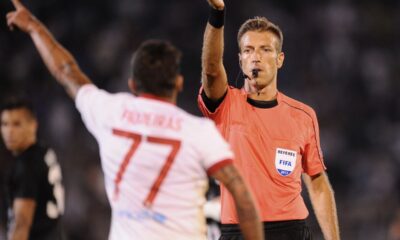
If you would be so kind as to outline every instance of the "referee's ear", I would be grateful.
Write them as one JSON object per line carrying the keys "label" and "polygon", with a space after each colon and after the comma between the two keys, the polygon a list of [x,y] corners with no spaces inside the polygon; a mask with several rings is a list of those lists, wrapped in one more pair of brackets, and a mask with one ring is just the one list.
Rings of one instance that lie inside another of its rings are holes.
{"label": "referee's ear", "polygon": [[276,62],[277,60],[277,66],[279,70],[283,65],[285,57],[284,52],[279,52],[277,56]]}

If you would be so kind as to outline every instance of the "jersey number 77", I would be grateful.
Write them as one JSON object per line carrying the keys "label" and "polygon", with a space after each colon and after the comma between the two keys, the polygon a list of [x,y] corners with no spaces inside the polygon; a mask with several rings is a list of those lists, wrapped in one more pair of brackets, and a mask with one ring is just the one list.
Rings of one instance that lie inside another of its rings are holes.
{"label": "jersey number 77", "polygon": [[162,183],[171,167],[179,150],[181,145],[181,141],[172,139],[149,136],[145,138],[140,134],[117,129],[113,129],[113,134],[122,137],[129,138],[133,140],[132,144],[125,156],[123,161],[121,164],[114,180],[115,185],[114,194],[114,200],[118,200],[119,190],[119,186],[122,180],[124,174],[133,156],[137,150],[139,146],[142,141],[147,141],[148,143],[168,145],[172,147],[170,152],[165,161],[165,162],[153,184],[150,191],[145,199],[143,203],[146,207],[150,207],[154,200]]}

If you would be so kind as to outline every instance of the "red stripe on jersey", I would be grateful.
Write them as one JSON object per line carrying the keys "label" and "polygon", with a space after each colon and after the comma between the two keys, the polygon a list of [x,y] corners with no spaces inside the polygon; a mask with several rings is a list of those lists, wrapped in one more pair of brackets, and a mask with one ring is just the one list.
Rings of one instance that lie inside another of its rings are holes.
{"label": "red stripe on jersey", "polygon": [[233,160],[231,159],[224,159],[226,160],[222,160],[213,165],[207,169],[207,173],[210,177],[211,176],[216,172],[221,169],[221,168],[231,164],[233,164]]}

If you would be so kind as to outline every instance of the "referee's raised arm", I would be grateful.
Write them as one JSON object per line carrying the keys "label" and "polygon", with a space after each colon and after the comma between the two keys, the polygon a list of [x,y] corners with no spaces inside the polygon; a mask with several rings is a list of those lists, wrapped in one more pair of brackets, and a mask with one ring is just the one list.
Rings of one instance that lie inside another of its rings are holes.
{"label": "referee's raised arm", "polygon": [[15,10],[8,13],[7,16],[7,23],[12,31],[15,27],[30,35],[41,57],[54,78],[63,86],[70,96],[74,99],[80,87],[85,84],[91,83],[90,79],[81,71],[76,61],[72,55],[59,43],[55,39],[44,24],[43,24],[18,0],[12,0]]}
{"label": "referee's raised arm", "polygon": [[210,16],[205,30],[202,51],[202,85],[206,95],[212,100],[217,100],[223,97],[228,87],[227,77],[223,63],[224,36],[224,23],[225,5],[223,0],[208,0],[210,7]]}

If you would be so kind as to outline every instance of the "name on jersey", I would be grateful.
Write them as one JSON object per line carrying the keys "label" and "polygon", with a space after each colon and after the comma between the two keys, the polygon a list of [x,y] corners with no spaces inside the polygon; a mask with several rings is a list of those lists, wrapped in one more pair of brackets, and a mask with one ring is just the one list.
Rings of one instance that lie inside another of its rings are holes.
{"label": "name on jersey", "polygon": [[125,121],[129,122],[131,124],[137,124],[144,125],[150,127],[154,127],[168,129],[176,131],[180,131],[182,123],[182,118],[177,117],[175,116],[159,114],[150,113],[142,112],[137,112],[130,110],[125,109],[122,115],[122,119]]}
{"label": "name on jersey", "polygon": [[292,150],[280,148],[276,148],[275,162],[275,166],[278,173],[282,176],[287,176],[291,174],[295,168],[296,164],[297,156],[297,152]]}

